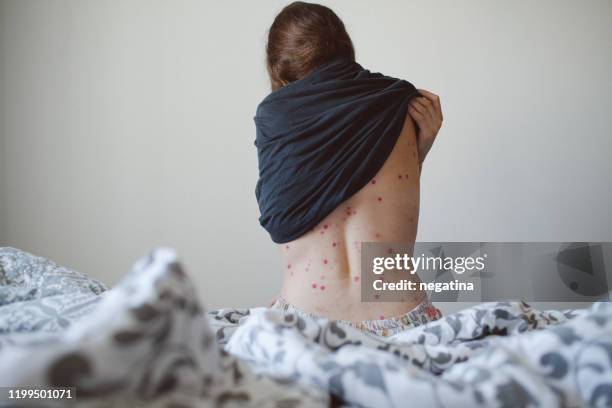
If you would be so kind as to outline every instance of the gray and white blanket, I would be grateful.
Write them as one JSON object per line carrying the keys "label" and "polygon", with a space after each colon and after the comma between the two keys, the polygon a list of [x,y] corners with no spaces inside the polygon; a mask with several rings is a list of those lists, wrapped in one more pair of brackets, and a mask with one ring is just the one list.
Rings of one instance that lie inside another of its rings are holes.
{"label": "gray and white blanket", "polygon": [[[612,406],[612,305],[603,302],[581,311],[536,311],[524,302],[486,303],[387,338],[366,334],[324,319],[305,319],[292,314],[260,308],[206,311],[172,250],[160,249],[138,262],[130,274],[112,290],[79,273],[15,249],[5,248],[0,249],[0,387],[60,386],[77,388],[75,405],[86,407],[184,407],[207,406],[297,407],[338,406],[379,407],[539,407]],[[66,406],[66,402],[47,401],[36,406]]]}

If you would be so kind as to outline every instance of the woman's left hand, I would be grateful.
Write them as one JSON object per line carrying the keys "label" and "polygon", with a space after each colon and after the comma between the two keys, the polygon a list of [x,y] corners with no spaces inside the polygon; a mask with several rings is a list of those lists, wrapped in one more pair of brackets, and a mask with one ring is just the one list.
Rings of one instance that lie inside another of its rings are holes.
{"label": "woman's left hand", "polygon": [[417,136],[417,145],[419,156],[421,166],[427,154],[431,148],[442,125],[443,118],[439,96],[423,89],[417,89],[422,96],[413,98],[408,107],[408,112],[413,119],[417,123],[419,130]]}

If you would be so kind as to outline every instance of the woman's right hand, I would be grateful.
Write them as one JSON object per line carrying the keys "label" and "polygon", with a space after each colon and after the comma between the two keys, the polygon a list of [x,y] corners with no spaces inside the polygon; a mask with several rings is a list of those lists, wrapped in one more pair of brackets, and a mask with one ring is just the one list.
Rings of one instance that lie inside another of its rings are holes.
{"label": "woman's right hand", "polygon": [[418,126],[417,143],[420,164],[421,166],[427,154],[431,148],[442,125],[443,118],[439,96],[423,89],[417,89],[422,96],[413,98],[409,104],[408,112]]}

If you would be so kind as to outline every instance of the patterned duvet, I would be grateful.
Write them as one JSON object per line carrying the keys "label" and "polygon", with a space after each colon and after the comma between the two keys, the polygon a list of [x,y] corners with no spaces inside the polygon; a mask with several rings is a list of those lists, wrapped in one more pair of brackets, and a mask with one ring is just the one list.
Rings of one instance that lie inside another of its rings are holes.
{"label": "patterned duvet", "polygon": [[[612,406],[612,306],[607,303],[596,303],[588,310],[564,311],[536,311],[524,302],[486,303],[385,339],[367,334],[324,320],[305,319],[292,314],[260,308],[205,311],[190,280],[171,250],[159,249],[137,263],[131,273],[112,290],[82,274],[12,248],[0,248],[0,386],[69,386],[77,388],[76,407],[194,407],[199,406],[305,407],[334,406],[384,407],[551,407]],[[67,406],[50,402],[36,406]]]}

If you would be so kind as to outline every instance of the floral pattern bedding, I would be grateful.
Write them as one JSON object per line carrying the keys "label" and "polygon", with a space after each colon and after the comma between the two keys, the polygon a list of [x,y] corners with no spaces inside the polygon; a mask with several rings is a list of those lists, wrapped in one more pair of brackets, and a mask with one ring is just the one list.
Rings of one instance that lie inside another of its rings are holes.
{"label": "floral pattern bedding", "polygon": [[[589,310],[537,311],[524,302],[485,303],[387,338],[367,334],[325,319],[309,319],[263,308],[206,310],[172,249],[157,249],[137,263],[133,269],[116,287],[108,291],[102,284],[79,273],[13,248],[0,248],[0,387],[62,386],[76,388],[76,399],[71,406],[94,407],[200,407],[204,406],[295,407],[341,406],[372,407],[571,407],[612,405],[612,306],[607,303],[596,303]],[[38,401],[36,406],[67,406],[65,401]]]}

